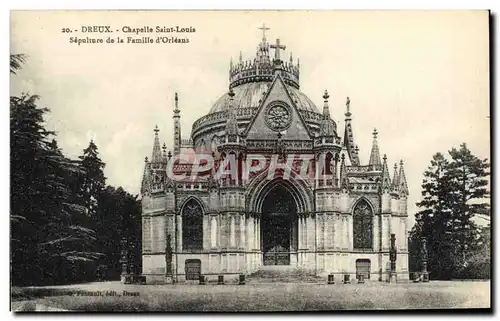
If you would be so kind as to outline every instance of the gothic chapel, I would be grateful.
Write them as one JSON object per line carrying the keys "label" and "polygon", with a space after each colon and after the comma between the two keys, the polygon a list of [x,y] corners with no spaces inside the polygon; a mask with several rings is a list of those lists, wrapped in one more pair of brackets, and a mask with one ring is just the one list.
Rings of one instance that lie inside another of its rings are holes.
{"label": "gothic chapel", "polygon": [[[294,61],[291,54],[288,61],[281,60],[285,47],[277,39],[274,45],[267,42],[264,25],[262,39],[252,60],[244,61],[240,53],[239,62],[230,64],[228,92],[221,96],[206,115],[194,122],[189,139],[182,139],[180,121],[182,105],[175,93],[173,154],[160,146],[159,129],[155,128],[152,158],[146,158],[141,190],[142,198],[142,251],[143,273],[148,283],[180,282],[204,275],[209,281],[221,275],[230,278],[243,274],[250,275],[260,270],[285,268],[300,270],[319,276],[349,274],[353,280],[360,273],[370,280],[386,281],[390,268],[391,234],[394,234],[397,251],[396,271],[398,279],[408,279],[408,224],[407,203],[408,191],[403,162],[394,165],[394,171],[391,179],[386,156],[381,157],[377,140],[377,130],[373,130],[373,143],[368,164],[361,164],[359,158],[360,151],[355,142],[350,101],[347,97],[343,134],[341,138],[337,122],[330,117],[327,91],[323,96],[322,111],[301,91],[299,85],[300,67],[299,60]],[[313,168],[322,160],[331,176],[323,176],[318,169],[311,178],[303,179],[292,176],[286,179],[278,174],[269,178],[267,170],[244,177],[217,179],[210,175],[202,178],[175,180],[166,175],[169,165],[175,170],[189,170],[193,164],[174,161],[176,154],[208,150],[218,162],[229,154],[235,155],[239,169],[244,166],[246,158],[253,154],[272,155],[310,154],[313,159]]]}

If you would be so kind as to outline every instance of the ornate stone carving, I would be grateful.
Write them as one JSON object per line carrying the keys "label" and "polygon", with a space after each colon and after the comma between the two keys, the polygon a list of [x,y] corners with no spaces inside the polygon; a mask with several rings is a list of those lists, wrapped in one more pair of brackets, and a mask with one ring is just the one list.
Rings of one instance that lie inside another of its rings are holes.
{"label": "ornate stone carving", "polygon": [[278,132],[282,131],[286,129],[291,125],[292,119],[292,111],[290,106],[285,103],[281,101],[277,101],[270,104],[266,107],[265,116],[265,121],[267,126],[271,129]]}

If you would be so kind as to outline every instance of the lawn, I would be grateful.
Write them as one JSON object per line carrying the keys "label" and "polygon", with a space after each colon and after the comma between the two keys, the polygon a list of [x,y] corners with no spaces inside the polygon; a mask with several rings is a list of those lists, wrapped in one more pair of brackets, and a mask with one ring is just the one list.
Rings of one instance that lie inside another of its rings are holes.
{"label": "lawn", "polygon": [[41,310],[53,310],[60,309],[72,311],[251,311],[297,311],[342,310],[421,309],[490,308],[490,281],[432,281],[428,283],[417,283],[391,284],[374,282],[363,284],[342,284],[328,285],[324,284],[280,283],[236,285],[124,285],[117,282],[109,282],[47,287],[12,288],[12,310]]}

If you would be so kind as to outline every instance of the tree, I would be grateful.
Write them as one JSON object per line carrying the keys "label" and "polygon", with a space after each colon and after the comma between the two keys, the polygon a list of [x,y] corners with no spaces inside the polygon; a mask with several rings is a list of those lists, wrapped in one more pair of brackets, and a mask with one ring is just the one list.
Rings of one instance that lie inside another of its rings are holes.
{"label": "tree", "polygon": [[[422,237],[427,238],[429,251],[428,265],[432,278],[448,279],[456,276],[459,271],[464,268],[468,257],[475,249],[479,235],[479,230],[472,220],[475,215],[487,211],[489,206],[484,200],[488,195],[486,189],[489,165],[487,160],[480,160],[467,149],[466,145],[462,144],[459,149],[452,148],[449,152],[449,160],[441,152],[434,155],[430,165],[424,174],[424,178],[422,186],[422,200],[416,204],[421,209],[416,215],[416,223],[411,233],[411,248],[418,249]],[[412,260],[419,256],[412,255]],[[411,264],[415,267],[415,261]]]}
{"label": "tree", "polygon": [[[10,97],[10,116],[11,184],[11,258],[12,280],[14,284],[37,284],[47,282],[53,283],[58,278],[66,263],[79,261],[90,262],[100,257],[100,253],[95,251],[90,244],[96,239],[94,231],[78,223],[83,208],[72,202],[73,191],[69,183],[71,177],[81,173],[76,163],[63,156],[54,138],[54,133],[45,129],[43,116],[50,110],[37,106],[38,96],[23,95],[19,97]],[[11,55],[11,69],[19,69],[19,65],[13,65]]]}
{"label": "tree", "polygon": [[454,148],[449,152],[452,160],[448,168],[448,175],[451,192],[450,199],[450,206],[453,213],[454,221],[454,231],[457,236],[455,239],[455,254],[459,264],[462,268],[467,260],[467,254],[477,243],[480,231],[472,219],[475,215],[489,213],[489,205],[485,200],[489,198],[489,194],[486,188],[488,184],[489,170],[489,164],[486,160],[482,160],[473,155],[466,145],[462,144],[459,149]]}
{"label": "tree", "polygon": [[10,73],[15,74],[20,69],[22,65],[25,61],[26,60],[26,56],[22,54],[11,54],[10,57]]}
{"label": "tree", "polygon": [[83,155],[79,157],[80,161],[80,166],[85,173],[86,174],[80,177],[80,187],[79,185],[80,192],[79,197],[81,201],[81,205],[85,207],[87,215],[96,219],[97,219],[97,209],[99,197],[105,186],[105,177],[103,171],[105,164],[100,158],[96,144],[91,140],[88,147],[83,150]]}
{"label": "tree", "polygon": [[[106,255],[106,261],[102,263],[107,265],[107,270],[108,278],[113,279],[118,279],[121,272],[121,267],[120,263],[122,238],[127,239],[127,247],[130,257],[130,261],[134,262],[137,268],[140,261],[141,237],[141,233],[140,229],[141,223],[141,206],[136,196],[129,194],[122,187],[116,188],[111,186],[107,186],[102,193],[99,203],[99,216],[102,221],[103,228],[99,230],[99,238],[101,247]],[[139,273],[139,269],[135,272]]]}

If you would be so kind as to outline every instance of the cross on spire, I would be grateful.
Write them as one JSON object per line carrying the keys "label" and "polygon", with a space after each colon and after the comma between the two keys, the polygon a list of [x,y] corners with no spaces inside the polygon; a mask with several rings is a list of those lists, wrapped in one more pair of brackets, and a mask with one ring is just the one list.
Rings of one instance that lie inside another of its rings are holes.
{"label": "cross on spire", "polygon": [[285,50],[286,48],[286,46],[280,44],[280,40],[278,37],[276,40],[276,44],[272,45],[270,45],[270,49],[271,48],[275,49],[275,59],[276,61],[280,61],[280,49]]}
{"label": "cross on spire", "polygon": [[257,28],[260,30],[262,30],[262,34],[263,34],[262,38],[265,42],[266,39],[266,35],[265,34],[266,30],[270,30],[271,29],[267,27],[266,28],[265,23],[263,23],[262,27]]}

